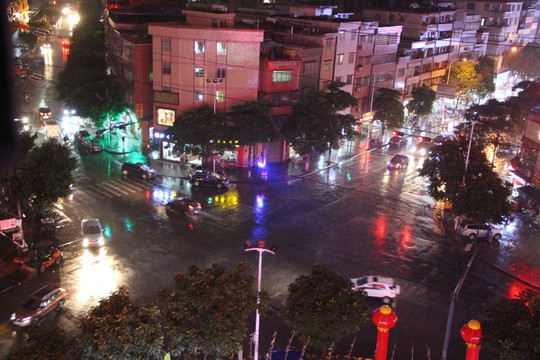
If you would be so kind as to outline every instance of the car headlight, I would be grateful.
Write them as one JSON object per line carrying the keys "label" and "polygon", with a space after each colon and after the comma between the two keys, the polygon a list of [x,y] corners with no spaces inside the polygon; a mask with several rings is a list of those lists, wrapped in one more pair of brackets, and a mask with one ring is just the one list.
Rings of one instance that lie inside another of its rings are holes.
{"label": "car headlight", "polygon": [[12,321],[16,319],[16,313],[12,313],[10,320],[11,318],[11,322]]}
{"label": "car headlight", "polygon": [[103,236],[100,236],[98,240],[98,244],[100,245],[104,245],[104,240]]}
{"label": "car headlight", "polygon": [[424,149],[420,149],[419,152],[421,155],[425,155],[426,154],[426,150]]}
{"label": "car headlight", "polygon": [[29,323],[32,319],[32,317],[27,317],[23,319],[20,321],[23,323]]}
{"label": "car headlight", "polygon": [[87,247],[88,245],[88,238],[84,238],[82,244],[83,247]]}

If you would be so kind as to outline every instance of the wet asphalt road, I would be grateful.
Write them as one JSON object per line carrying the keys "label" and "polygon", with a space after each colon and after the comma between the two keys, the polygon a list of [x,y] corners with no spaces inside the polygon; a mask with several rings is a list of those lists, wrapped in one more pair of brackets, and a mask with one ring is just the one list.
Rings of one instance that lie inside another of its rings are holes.
{"label": "wet asphalt road", "polygon": [[[308,273],[314,263],[323,263],[347,278],[371,274],[392,276],[401,287],[401,296],[392,304],[400,320],[390,334],[390,349],[395,351],[395,359],[411,359],[413,350],[415,359],[427,359],[427,346],[431,351],[431,359],[440,359],[451,293],[457,284],[470,255],[464,252],[462,240],[445,236],[434,220],[433,202],[426,194],[426,180],[417,176],[415,169],[421,165],[421,159],[412,157],[409,169],[389,173],[385,164],[396,151],[384,149],[349,161],[303,180],[263,185],[235,184],[226,191],[195,189],[173,177],[164,177],[154,182],[120,178],[120,166],[124,161],[133,160],[134,155],[76,154],[80,161],[76,175],[78,182],[73,198],[55,207],[65,261],[62,267],[48,272],[0,295],[0,358],[24,343],[24,330],[18,332],[8,322],[13,307],[46,282],[67,288],[69,296],[63,311],[47,317],[44,322],[49,326],[60,325],[69,330],[75,328],[77,319],[100,299],[121,286],[125,286],[137,301],[153,301],[161,288],[171,286],[174,275],[193,265],[205,267],[213,261],[231,268],[240,261],[246,261],[256,269],[258,256],[243,251],[244,240],[263,239],[278,246],[277,255],[264,255],[262,283],[272,297],[272,310],[261,322],[261,353],[266,352],[273,331],[278,330],[276,349],[284,349],[291,332],[278,320],[288,291],[287,287],[298,275]],[[482,245],[461,291],[451,334],[449,359],[464,359],[465,346],[459,335],[459,328],[472,318],[480,319],[480,309],[503,296],[512,296],[526,287],[508,274],[538,285],[540,250],[538,233],[532,233],[517,220],[505,228],[505,237],[491,246]],[[52,53],[43,70],[47,80],[40,82],[27,80],[19,90],[29,89],[31,96],[29,102],[22,105],[21,114],[28,114],[34,131],[39,125],[37,110],[40,106],[50,106],[54,114],[61,114],[62,106],[56,102],[55,80],[67,55],[61,50],[61,40],[70,34],[65,22],[52,40]],[[101,252],[81,249],[81,219],[99,217],[105,227],[107,243]],[[190,196],[203,204],[202,214],[192,217],[167,217],[163,206],[169,198],[182,195]],[[372,322],[365,322],[358,334],[353,356],[372,357],[377,332]],[[61,119],[63,130],[73,133],[76,126],[72,119]],[[336,347],[335,354],[346,354],[351,338]],[[492,359],[486,349],[481,350],[480,359]],[[369,299],[370,311],[383,304]],[[249,329],[253,331],[253,322],[250,318]],[[299,348],[303,345],[295,341],[293,345]]]}
{"label": "wet asphalt road", "polygon": [[[82,154],[77,175],[79,182],[72,199],[57,204],[59,230],[65,261],[64,265],[0,296],[0,355],[20,343],[21,335],[10,326],[8,319],[12,306],[44,283],[57,283],[68,290],[69,298],[63,311],[46,319],[48,323],[73,328],[77,319],[100,299],[121,286],[126,286],[133,297],[140,301],[153,301],[161,288],[171,286],[175,273],[186,271],[190,265],[207,266],[213,261],[231,268],[241,260],[252,264],[256,273],[257,257],[243,251],[243,241],[250,239],[264,239],[278,248],[277,255],[264,255],[262,284],[271,294],[273,310],[262,320],[261,353],[267,350],[273,330],[279,330],[275,348],[285,347],[290,333],[280,322],[277,314],[283,309],[288,286],[298,275],[308,273],[314,263],[323,263],[347,278],[373,274],[394,277],[401,288],[401,296],[392,304],[399,318],[398,324],[390,333],[390,348],[395,347],[395,359],[409,359],[412,346],[418,359],[424,358],[428,345],[433,359],[440,358],[448,312],[449,298],[469,257],[460,241],[443,235],[433,219],[432,201],[425,195],[426,182],[415,173],[422,159],[412,157],[410,167],[393,173],[387,170],[386,163],[395,151],[384,149],[350,161],[303,180],[263,185],[235,184],[225,191],[210,189],[195,189],[176,178],[166,177],[150,182],[120,176],[120,165],[134,155]],[[483,245],[462,289],[457,308],[448,358],[464,358],[465,346],[459,335],[459,328],[472,318],[479,318],[479,309],[500,297],[518,292],[523,286],[492,265],[508,270],[532,282],[537,281],[538,236],[521,227],[507,226],[505,236],[499,243],[489,246]],[[81,249],[81,219],[98,217],[106,229],[106,245],[101,251]],[[202,203],[203,212],[196,216],[167,216],[163,206],[172,196],[190,196]],[[353,354],[369,357],[374,349],[376,333],[374,325],[368,322],[361,326]],[[378,300],[369,300],[371,311],[382,305]],[[351,339],[347,340],[336,349],[345,353]],[[485,349],[480,359],[490,359]]]}

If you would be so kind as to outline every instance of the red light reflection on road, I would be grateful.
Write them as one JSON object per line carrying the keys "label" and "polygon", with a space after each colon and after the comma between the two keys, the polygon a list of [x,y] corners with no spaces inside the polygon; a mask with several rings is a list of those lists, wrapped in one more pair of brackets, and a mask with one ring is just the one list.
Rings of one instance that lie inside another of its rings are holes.
{"label": "red light reflection on road", "polygon": [[401,241],[401,247],[406,248],[410,248],[412,245],[410,241],[411,237],[411,231],[410,226],[406,225],[403,229],[403,235]]}
{"label": "red light reflection on road", "polygon": [[376,220],[375,227],[376,225],[375,232],[376,245],[381,245],[383,240],[386,235],[387,227],[387,219],[386,215],[382,215]]}
{"label": "red light reflection on road", "polygon": [[509,287],[508,292],[506,295],[507,298],[511,299],[516,298],[518,294],[519,294],[527,288],[524,284],[517,282],[515,282]]}
{"label": "red light reflection on road", "polygon": [[147,201],[150,201],[151,195],[151,193],[149,189],[147,189],[145,193],[145,197]]}

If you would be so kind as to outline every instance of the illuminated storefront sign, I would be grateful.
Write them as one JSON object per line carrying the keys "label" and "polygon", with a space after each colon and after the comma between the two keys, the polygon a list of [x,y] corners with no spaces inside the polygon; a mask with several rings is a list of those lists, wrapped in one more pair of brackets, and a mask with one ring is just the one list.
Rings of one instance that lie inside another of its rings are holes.
{"label": "illuminated storefront sign", "polygon": [[175,112],[174,110],[166,109],[157,109],[157,123],[161,125],[172,126],[174,122],[175,118]]}

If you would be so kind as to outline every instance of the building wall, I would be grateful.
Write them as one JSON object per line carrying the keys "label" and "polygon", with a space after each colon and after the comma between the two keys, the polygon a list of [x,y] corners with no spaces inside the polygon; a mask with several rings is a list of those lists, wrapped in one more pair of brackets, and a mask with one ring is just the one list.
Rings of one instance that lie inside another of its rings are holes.
{"label": "building wall", "polygon": [[[257,99],[259,80],[259,63],[260,43],[263,39],[263,30],[227,29],[174,25],[149,24],[149,33],[153,39],[153,90],[159,97],[154,99],[154,111],[155,126],[162,129],[157,111],[161,107],[174,110],[176,115],[182,111],[195,109],[205,104],[215,107],[217,111],[224,111],[236,104]],[[195,42],[204,46],[204,53],[196,53]],[[226,45],[225,53],[218,54],[218,43]],[[217,71],[225,68],[225,78]],[[170,51],[166,48],[170,42]],[[167,100],[159,102],[163,98]]]}

